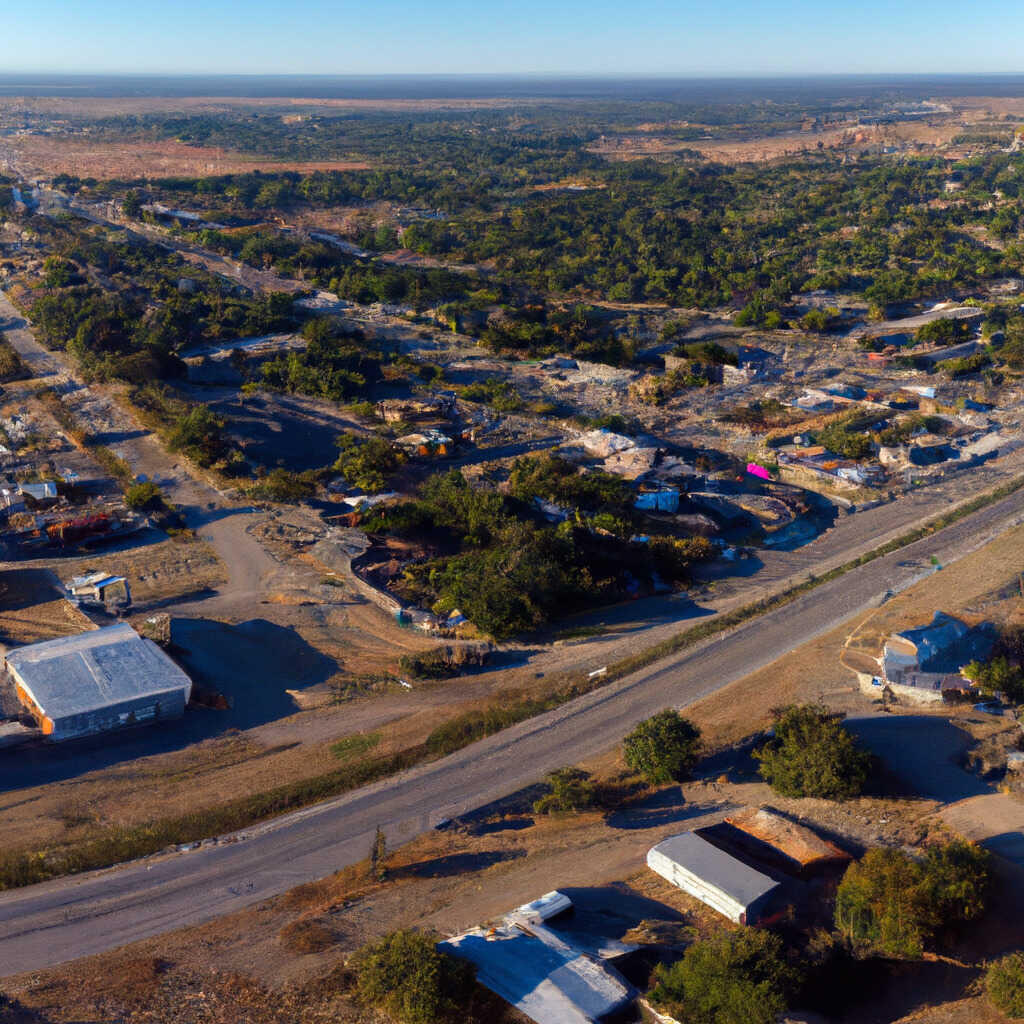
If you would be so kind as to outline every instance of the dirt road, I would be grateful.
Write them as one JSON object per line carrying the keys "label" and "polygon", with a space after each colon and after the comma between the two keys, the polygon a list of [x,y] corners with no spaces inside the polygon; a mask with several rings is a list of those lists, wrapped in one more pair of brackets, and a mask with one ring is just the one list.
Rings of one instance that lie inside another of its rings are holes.
{"label": "dirt road", "polygon": [[0,290],[0,323],[7,323],[4,336],[35,375],[59,392],[68,409],[94,437],[129,464],[135,474],[155,481],[183,514],[187,524],[212,545],[225,566],[229,582],[203,604],[205,614],[246,603],[265,591],[267,578],[282,567],[247,531],[266,518],[265,513],[232,500],[190,470],[186,463],[167,452],[159,440],[100,387],[85,385],[57,353],[50,353],[35,339],[28,323]]}

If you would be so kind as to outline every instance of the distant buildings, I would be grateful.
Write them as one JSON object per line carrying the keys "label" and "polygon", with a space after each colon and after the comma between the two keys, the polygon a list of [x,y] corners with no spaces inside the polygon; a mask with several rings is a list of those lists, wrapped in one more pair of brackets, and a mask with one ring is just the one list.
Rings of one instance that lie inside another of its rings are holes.
{"label": "distant buildings", "polygon": [[92,735],[140,723],[181,717],[191,694],[192,680],[155,643],[140,636],[129,624],[121,624],[17,648],[7,653],[4,664],[14,681],[18,699],[38,723],[44,736],[54,742]]}

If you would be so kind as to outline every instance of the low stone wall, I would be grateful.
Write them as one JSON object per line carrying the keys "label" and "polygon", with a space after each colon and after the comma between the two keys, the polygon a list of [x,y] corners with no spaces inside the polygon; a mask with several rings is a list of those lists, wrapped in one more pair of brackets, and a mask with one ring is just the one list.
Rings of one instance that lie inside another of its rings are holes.
{"label": "low stone wall", "polygon": [[403,609],[403,605],[389,593],[375,586],[360,576],[357,569],[368,559],[371,543],[369,537],[360,530],[352,528],[332,528],[326,538],[314,545],[310,553],[330,569],[344,575],[355,591],[390,615],[395,616]]}

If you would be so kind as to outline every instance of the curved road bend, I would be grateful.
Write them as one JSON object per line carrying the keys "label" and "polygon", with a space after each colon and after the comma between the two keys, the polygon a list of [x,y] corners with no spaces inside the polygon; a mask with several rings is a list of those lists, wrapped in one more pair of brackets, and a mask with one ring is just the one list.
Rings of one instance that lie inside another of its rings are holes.
{"label": "curved road bend", "polygon": [[787,605],[546,714],[513,727],[439,761],[248,830],[239,842],[212,844],[190,852],[58,880],[0,895],[0,974],[9,975],[91,954],[236,910],[310,880],[317,879],[365,857],[376,825],[384,828],[393,842],[408,840],[444,818],[458,815],[537,781],[546,772],[566,763],[575,763],[611,748],[635,723],[668,705],[684,706],[776,660],[791,649],[878,602],[885,591],[905,588],[922,575],[919,566],[906,563],[936,555],[946,565],[1024,519],[1024,490],[932,536],[850,572],[807,593]]}

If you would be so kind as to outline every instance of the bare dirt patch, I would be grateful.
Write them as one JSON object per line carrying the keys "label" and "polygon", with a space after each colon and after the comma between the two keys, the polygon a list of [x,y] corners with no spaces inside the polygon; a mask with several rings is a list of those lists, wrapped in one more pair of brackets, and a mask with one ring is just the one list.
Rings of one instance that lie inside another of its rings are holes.
{"label": "bare dirt patch", "polygon": [[368,169],[371,165],[360,160],[314,161],[280,161],[261,156],[244,154],[222,148],[194,146],[172,140],[137,142],[128,141],[104,142],[77,136],[24,136],[8,139],[8,145],[17,152],[23,169],[48,176],[63,174],[104,179],[218,175],[250,172],[260,170],[269,172],[291,170],[307,174],[316,171]]}

